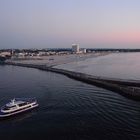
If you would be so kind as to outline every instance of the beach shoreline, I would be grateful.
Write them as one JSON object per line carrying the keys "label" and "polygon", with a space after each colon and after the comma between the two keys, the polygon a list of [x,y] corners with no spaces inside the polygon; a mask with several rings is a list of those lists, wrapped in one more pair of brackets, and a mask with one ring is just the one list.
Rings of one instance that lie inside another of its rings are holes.
{"label": "beach shoreline", "polygon": [[83,61],[87,59],[99,57],[111,54],[112,53],[105,52],[101,52],[99,53],[91,53],[81,54],[77,54],[61,55],[53,55],[47,56],[35,57],[29,58],[31,57],[25,58],[20,58],[7,60],[6,62],[18,63],[25,64],[43,65],[48,66],[46,67],[51,67],[63,64],[71,63],[72,62]]}

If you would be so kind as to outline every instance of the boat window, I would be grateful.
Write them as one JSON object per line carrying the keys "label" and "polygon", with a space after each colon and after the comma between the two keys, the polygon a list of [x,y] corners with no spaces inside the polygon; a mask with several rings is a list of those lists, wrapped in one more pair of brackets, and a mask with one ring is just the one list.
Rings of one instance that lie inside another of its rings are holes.
{"label": "boat window", "polygon": [[28,103],[22,103],[18,105],[20,106],[19,107],[26,105]]}
{"label": "boat window", "polygon": [[11,108],[16,107],[16,105],[12,105],[14,106],[8,107]]}
{"label": "boat window", "polygon": [[10,107],[5,106],[4,105],[3,110],[9,110],[14,107],[17,107],[15,105]]}

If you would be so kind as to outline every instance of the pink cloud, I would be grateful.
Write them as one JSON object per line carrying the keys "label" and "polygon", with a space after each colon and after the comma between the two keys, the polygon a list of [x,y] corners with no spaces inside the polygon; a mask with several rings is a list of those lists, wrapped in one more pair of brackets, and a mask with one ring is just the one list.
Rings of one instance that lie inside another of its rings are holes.
{"label": "pink cloud", "polygon": [[91,39],[96,42],[109,43],[140,43],[140,32],[115,32],[117,33],[112,33],[100,34],[92,36],[92,39],[90,36],[90,41]]}

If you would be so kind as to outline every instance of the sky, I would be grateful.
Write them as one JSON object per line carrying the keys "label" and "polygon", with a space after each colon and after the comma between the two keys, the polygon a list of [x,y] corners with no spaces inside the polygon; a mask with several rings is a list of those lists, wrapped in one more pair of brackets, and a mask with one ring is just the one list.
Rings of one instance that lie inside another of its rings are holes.
{"label": "sky", "polygon": [[0,0],[0,49],[13,48],[70,48],[73,43],[78,44],[84,48],[140,48],[140,0]]}

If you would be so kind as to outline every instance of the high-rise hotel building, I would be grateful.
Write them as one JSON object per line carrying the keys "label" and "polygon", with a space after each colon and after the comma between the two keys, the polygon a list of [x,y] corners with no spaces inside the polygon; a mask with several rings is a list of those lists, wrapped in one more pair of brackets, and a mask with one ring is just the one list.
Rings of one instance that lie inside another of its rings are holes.
{"label": "high-rise hotel building", "polygon": [[72,44],[72,52],[75,53],[79,53],[79,44]]}

